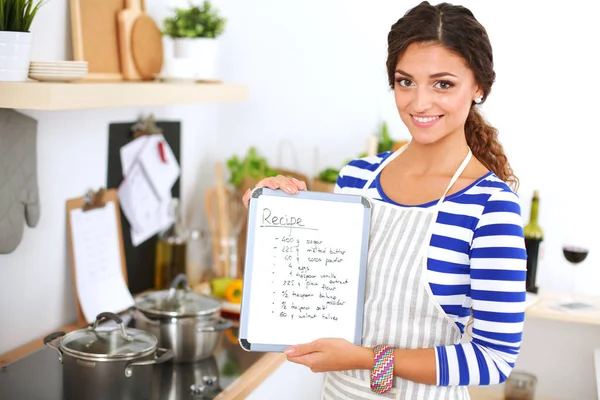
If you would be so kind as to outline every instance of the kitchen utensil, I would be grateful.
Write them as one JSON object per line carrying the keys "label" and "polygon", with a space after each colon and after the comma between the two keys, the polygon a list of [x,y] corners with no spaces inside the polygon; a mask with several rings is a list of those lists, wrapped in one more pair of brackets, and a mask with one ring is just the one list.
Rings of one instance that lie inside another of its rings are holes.
{"label": "kitchen utensil", "polygon": [[133,23],[131,35],[131,47],[132,55],[135,65],[139,74],[143,80],[152,80],[156,74],[160,73],[163,65],[163,47],[162,36],[160,30],[152,18],[143,12]]}
{"label": "kitchen utensil", "polygon": [[[232,322],[220,317],[221,307],[221,301],[214,297],[195,293],[191,290],[185,274],[180,274],[173,281],[169,290],[151,292],[140,295],[135,298],[136,318],[136,326],[151,333],[157,337],[161,346],[174,350],[174,362],[194,362],[210,357],[213,353],[218,343],[221,333],[232,326]],[[184,286],[183,290],[179,288],[180,284]]]}
{"label": "kitchen utensil", "polygon": [[223,277],[222,256],[220,245],[219,216],[217,210],[217,193],[216,188],[208,188],[205,194],[205,210],[209,225],[211,236],[211,240],[213,251],[213,261],[216,277]]}
{"label": "kitchen utensil", "polygon": [[139,16],[143,15],[141,0],[126,0],[126,7],[117,13],[119,47],[121,71],[125,80],[139,80],[141,77],[137,70],[132,53],[132,33],[134,25]]}
{"label": "kitchen utensil", "polygon": [[[247,217],[247,212],[243,205],[241,198],[236,192],[222,185],[221,187],[216,186],[207,190],[205,196],[205,211],[208,218],[212,238],[213,254],[216,275],[219,277],[227,277],[238,278],[242,276],[243,257],[240,257],[239,244],[239,239]],[[226,265],[225,260],[230,260]]]}
{"label": "kitchen utensil", "polygon": [[[112,399],[129,400],[149,398],[152,382],[153,364],[161,364],[171,359],[174,353],[170,350],[159,348],[157,338],[151,334],[138,329],[125,328],[122,318],[115,314],[106,312],[99,314],[91,327],[74,331],[69,333],[59,332],[52,333],[44,338],[44,344],[56,350],[59,354],[59,360],[63,365],[63,390],[65,399],[84,399],[89,400]],[[110,319],[117,323],[118,327],[99,328],[98,324],[105,319]]]}
{"label": "kitchen utensil", "polygon": [[226,256],[223,259],[223,266],[224,270],[222,272],[225,276],[229,277],[231,273],[231,259],[228,255],[230,254],[230,247],[229,242],[231,237],[230,234],[230,227],[227,216],[229,209],[228,205],[229,199],[227,188],[225,182],[222,165],[221,163],[216,163],[215,167],[216,173],[217,205],[217,210],[219,217],[219,240],[221,244],[221,248]]}
{"label": "kitchen utensil", "polygon": [[72,47],[74,60],[89,62],[89,73],[85,80],[116,81],[122,80],[120,56],[117,14],[124,8],[124,0],[70,0],[70,14]]}

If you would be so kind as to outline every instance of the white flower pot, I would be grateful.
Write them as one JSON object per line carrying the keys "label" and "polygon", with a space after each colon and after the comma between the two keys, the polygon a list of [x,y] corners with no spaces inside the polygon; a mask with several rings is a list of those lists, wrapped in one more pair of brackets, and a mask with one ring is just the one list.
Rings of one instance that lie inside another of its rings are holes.
{"label": "white flower pot", "polygon": [[0,31],[0,81],[26,81],[28,76],[29,67],[32,44],[32,33],[28,32],[20,32]]}
{"label": "white flower pot", "polygon": [[218,49],[218,43],[216,39],[212,38],[178,38],[174,40],[174,56],[177,58],[183,58],[192,59],[195,65],[196,79],[203,79],[210,80],[216,78],[215,69],[216,58]]}

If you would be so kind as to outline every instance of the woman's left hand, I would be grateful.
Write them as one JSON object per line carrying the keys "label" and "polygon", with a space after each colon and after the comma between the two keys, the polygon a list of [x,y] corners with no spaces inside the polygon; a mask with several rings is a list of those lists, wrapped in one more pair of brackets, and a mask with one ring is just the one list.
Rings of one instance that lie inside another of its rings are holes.
{"label": "woman's left hand", "polygon": [[312,372],[323,372],[362,369],[368,369],[372,367],[373,354],[371,350],[351,343],[344,339],[332,338],[319,339],[309,343],[289,347],[284,352],[287,356],[288,361],[304,365],[310,368]]}

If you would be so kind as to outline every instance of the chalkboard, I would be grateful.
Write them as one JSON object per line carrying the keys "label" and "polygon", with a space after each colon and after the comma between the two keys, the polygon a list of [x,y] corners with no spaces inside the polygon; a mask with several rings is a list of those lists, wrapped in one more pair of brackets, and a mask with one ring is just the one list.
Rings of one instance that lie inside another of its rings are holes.
{"label": "chalkboard", "polygon": [[280,190],[258,188],[253,191],[249,207],[247,246],[242,297],[239,339],[240,346],[248,351],[280,352],[291,345],[309,342],[324,337],[343,338],[355,344],[361,345],[365,282],[371,209],[371,202],[363,196],[303,191],[296,194],[287,194]]}

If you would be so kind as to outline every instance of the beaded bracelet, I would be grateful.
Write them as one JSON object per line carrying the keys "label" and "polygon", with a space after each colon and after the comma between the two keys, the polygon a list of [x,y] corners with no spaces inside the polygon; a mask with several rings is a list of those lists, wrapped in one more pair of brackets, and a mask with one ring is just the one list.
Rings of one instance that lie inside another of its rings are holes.
{"label": "beaded bracelet", "polygon": [[372,391],[378,394],[382,394],[387,392],[392,388],[394,365],[394,350],[391,346],[385,345],[377,345],[374,349],[374,365],[370,380],[370,387]]}

